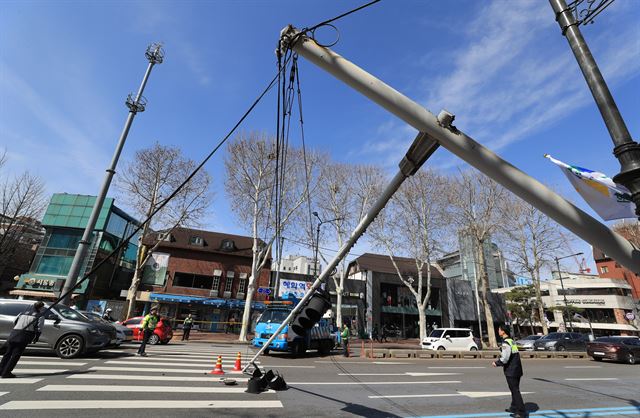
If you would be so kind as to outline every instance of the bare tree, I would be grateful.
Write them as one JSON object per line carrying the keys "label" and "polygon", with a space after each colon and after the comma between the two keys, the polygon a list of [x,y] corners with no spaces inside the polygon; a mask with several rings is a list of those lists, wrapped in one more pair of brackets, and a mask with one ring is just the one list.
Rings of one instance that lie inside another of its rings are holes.
{"label": "bare tree", "polygon": [[544,307],[542,303],[540,287],[541,273],[542,268],[551,266],[557,251],[564,246],[565,239],[558,224],[537,209],[513,195],[508,194],[503,197],[501,213],[503,222],[501,228],[501,233],[507,238],[503,240],[504,246],[518,270],[526,273],[532,278],[535,295],[537,314],[545,335],[549,332],[545,318]]}
{"label": "bare tree", "polygon": [[[420,335],[421,340],[427,336],[426,311],[431,298],[432,263],[442,251],[443,245],[447,240],[447,223],[444,218],[446,203],[444,192],[446,188],[446,179],[432,171],[420,171],[413,176],[407,179],[390,203],[377,218],[370,231],[373,240],[376,245],[385,249],[391,260],[400,280],[409,290],[414,298],[418,312]],[[399,250],[415,262],[415,272],[401,271],[396,259]],[[413,279],[413,274],[417,275],[417,281]]]}
{"label": "bare tree", "polygon": [[279,150],[280,156],[276,156],[276,147],[275,138],[264,134],[253,132],[248,134],[241,133],[228,145],[225,160],[226,177],[225,182],[225,189],[233,210],[241,224],[249,227],[253,238],[251,275],[248,282],[245,303],[239,340],[246,341],[250,320],[251,304],[255,290],[255,282],[271,256],[271,249],[277,236],[285,231],[296,212],[314,190],[318,181],[317,169],[319,156],[293,147],[283,150]]}
{"label": "bare tree", "polygon": [[[355,165],[326,162],[322,167],[322,176],[323,180],[319,185],[317,192],[312,199],[322,219],[327,220],[334,219],[330,224],[334,235],[329,235],[328,240],[337,241],[337,247],[341,248],[364,215],[381,190],[385,175],[379,167],[368,165]],[[338,327],[342,327],[342,303],[344,284],[347,272],[345,257],[342,261],[336,275],[331,275],[336,291],[336,322]],[[314,228],[304,228],[307,233],[307,238],[311,243],[316,240]],[[320,256],[327,262],[323,252],[319,250]]]}
{"label": "bare tree", "polygon": [[14,176],[4,175],[3,168],[7,160],[6,151],[0,157],[0,272],[9,263],[13,255],[24,242],[25,236],[29,231],[28,224],[40,218],[46,206],[45,187],[42,179],[31,174],[27,171]]}
{"label": "bare tree", "polygon": [[470,237],[473,243],[472,247],[475,253],[478,288],[481,304],[484,311],[490,347],[497,347],[493,316],[489,302],[490,289],[486,264],[484,246],[489,243],[492,235],[498,231],[502,221],[501,217],[500,204],[504,198],[506,191],[491,179],[479,173],[467,171],[456,177],[448,193],[450,210],[452,222],[456,224],[462,234]]}
{"label": "bare tree", "polygon": [[[125,164],[121,175],[117,179],[116,184],[119,190],[135,213],[144,219],[148,218],[177,188],[192,172],[196,166],[195,162],[183,156],[182,151],[177,147],[166,146],[156,143],[151,147],[137,151],[133,159]],[[212,195],[209,189],[212,177],[204,170],[200,170],[182,190],[173,198],[150,220],[144,223],[140,237],[133,279],[127,294],[128,306],[124,316],[128,318],[132,315],[136,300],[136,294],[142,278],[145,265],[161,241],[159,235],[153,232],[159,230],[169,234],[177,226],[192,227],[198,226],[200,220],[210,204]]]}

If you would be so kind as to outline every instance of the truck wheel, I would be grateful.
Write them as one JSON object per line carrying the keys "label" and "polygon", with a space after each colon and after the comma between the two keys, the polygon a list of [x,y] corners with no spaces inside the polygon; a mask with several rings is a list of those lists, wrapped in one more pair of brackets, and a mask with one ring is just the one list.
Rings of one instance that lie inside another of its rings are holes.
{"label": "truck wheel", "polygon": [[269,355],[270,349],[268,349],[268,348],[264,350],[263,353],[265,355]]}
{"label": "truck wheel", "polygon": [[320,355],[325,356],[329,354],[330,352],[330,348],[328,343],[324,341],[322,341],[319,346],[318,351]]}

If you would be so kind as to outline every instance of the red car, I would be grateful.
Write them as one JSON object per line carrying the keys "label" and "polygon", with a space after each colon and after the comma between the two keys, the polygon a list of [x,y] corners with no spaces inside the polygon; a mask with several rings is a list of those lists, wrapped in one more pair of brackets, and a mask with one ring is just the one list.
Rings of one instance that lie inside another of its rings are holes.
{"label": "red car", "polygon": [[594,360],[599,361],[603,359],[610,359],[625,362],[629,364],[635,364],[640,358],[640,338],[636,337],[612,336],[610,337],[599,337],[594,341],[587,344],[587,352]]}
{"label": "red car", "polygon": [[[172,327],[170,326],[169,322],[162,318],[160,318],[153,333],[149,338],[147,343],[152,345],[161,344],[167,344],[172,339],[173,335]],[[142,341],[142,334],[140,326],[144,317],[140,316],[131,318],[121,323],[128,328],[132,329],[134,333],[133,338],[134,341]]]}

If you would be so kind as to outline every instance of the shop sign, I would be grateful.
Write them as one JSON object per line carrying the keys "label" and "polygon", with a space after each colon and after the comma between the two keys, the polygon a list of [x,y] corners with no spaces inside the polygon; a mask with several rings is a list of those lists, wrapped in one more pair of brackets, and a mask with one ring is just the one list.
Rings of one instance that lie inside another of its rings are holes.
{"label": "shop sign", "polygon": [[294,280],[281,280],[278,291],[278,295],[284,299],[288,299],[289,297],[293,297],[299,299],[303,297],[312,284],[311,282],[307,282]]}
{"label": "shop sign", "polygon": [[604,299],[576,299],[574,300],[567,300],[567,303],[571,305],[605,305],[606,303]]}

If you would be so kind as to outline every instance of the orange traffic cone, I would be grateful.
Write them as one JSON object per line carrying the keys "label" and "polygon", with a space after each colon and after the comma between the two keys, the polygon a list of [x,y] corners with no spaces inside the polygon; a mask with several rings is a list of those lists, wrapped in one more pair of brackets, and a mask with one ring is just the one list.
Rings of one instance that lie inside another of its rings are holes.
{"label": "orange traffic cone", "polygon": [[241,353],[239,352],[238,351],[237,356],[235,362],[235,364],[233,370],[236,371],[242,371],[241,362]]}
{"label": "orange traffic cone", "polygon": [[211,374],[221,375],[225,373],[224,372],[222,368],[222,356],[218,356],[217,361],[215,367],[210,373]]}

